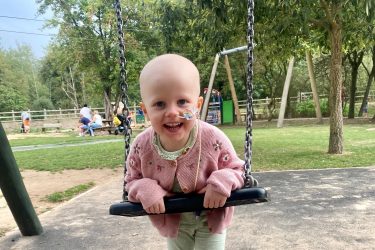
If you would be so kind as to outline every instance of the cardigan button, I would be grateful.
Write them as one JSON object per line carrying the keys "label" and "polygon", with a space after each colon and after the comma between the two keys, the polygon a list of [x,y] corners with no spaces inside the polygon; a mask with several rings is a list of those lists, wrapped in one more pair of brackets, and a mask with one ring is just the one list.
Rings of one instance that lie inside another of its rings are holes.
{"label": "cardigan button", "polygon": [[171,163],[171,167],[177,167],[177,161],[172,161]]}
{"label": "cardigan button", "polygon": [[187,192],[188,190],[188,188],[184,187],[182,189],[183,192]]}

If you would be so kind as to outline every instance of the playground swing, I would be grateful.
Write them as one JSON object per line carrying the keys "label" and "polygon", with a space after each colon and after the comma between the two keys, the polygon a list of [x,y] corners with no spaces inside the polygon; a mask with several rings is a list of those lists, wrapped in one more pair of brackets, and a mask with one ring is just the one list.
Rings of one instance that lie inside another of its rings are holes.
{"label": "playground swing", "polygon": [[[251,174],[252,140],[252,92],[253,90],[252,85],[253,69],[252,71],[253,55],[253,20],[254,0],[248,0],[248,17],[247,21],[248,25],[247,36],[248,44],[247,49],[248,53],[247,74],[247,106],[246,127],[245,150],[244,178],[245,184],[243,188],[232,191],[231,195],[227,200],[224,207],[241,205],[264,202],[268,202],[269,198],[267,191],[263,188],[257,187],[258,183]],[[165,199],[165,204],[166,214],[173,213],[191,212],[199,210],[206,210],[203,206],[204,195],[191,193],[189,194],[179,194]],[[124,109],[126,117],[129,112],[127,89],[125,63],[126,65],[124,37],[122,30],[122,21],[120,0],[115,0],[115,6],[117,21],[119,46],[120,60],[120,84],[122,92],[122,100],[124,104]],[[145,215],[149,214],[143,208],[141,204],[128,201],[124,182],[123,202],[117,203],[111,205],[109,211],[110,215],[116,215],[132,217]],[[130,135],[131,131],[128,119],[125,119],[125,131],[124,135],[125,145],[125,163],[130,149]],[[126,163],[124,170],[126,173]]]}

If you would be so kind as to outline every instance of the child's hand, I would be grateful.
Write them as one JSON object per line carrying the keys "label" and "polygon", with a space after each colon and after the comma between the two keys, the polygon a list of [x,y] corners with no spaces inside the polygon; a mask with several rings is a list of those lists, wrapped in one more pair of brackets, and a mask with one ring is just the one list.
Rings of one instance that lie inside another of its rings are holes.
{"label": "child's hand", "polygon": [[164,201],[165,200],[161,199],[159,201],[155,203],[151,206],[144,210],[148,213],[151,214],[158,214],[163,213],[165,212],[165,208]]}
{"label": "child's hand", "polygon": [[204,198],[204,202],[203,206],[206,208],[216,208],[223,207],[227,199],[228,198],[224,195],[215,191],[212,189],[212,185],[208,184],[206,190],[206,192]]}

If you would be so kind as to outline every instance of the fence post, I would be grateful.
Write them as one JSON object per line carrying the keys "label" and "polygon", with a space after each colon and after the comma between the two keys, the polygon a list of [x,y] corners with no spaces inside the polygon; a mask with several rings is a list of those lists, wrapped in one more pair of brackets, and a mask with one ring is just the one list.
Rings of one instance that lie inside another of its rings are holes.
{"label": "fence post", "polygon": [[47,120],[47,112],[45,108],[44,111],[44,120]]}
{"label": "fence post", "polygon": [[12,112],[12,120],[15,121],[15,114],[13,109]]}
{"label": "fence post", "polygon": [[62,109],[60,107],[59,110],[60,118],[62,118]]}

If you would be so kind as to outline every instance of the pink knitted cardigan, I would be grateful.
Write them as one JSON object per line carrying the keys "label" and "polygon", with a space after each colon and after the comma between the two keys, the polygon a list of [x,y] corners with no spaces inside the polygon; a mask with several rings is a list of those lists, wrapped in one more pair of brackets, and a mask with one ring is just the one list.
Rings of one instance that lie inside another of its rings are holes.
{"label": "pink knitted cardigan", "polygon": [[[133,202],[141,202],[144,208],[147,208],[163,197],[174,195],[171,192],[175,177],[176,177],[184,193],[197,192],[204,192],[203,188],[210,184],[218,192],[228,197],[231,191],[242,187],[244,183],[243,178],[243,167],[244,163],[237,155],[230,141],[222,131],[206,122],[199,121],[197,140],[192,148],[175,160],[165,160],[160,157],[152,143],[155,131],[150,127],[136,137],[132,145],[127,161],[127,172],[125,177],[129,200]],[[180,214],[163,214],[159,215],[150,215],[151,222],[158,230],[161,235],[167,237],[176,237],[178,232],[180,218]],[[228,227],[232,219],[234,207],[228,207],[226,208],[220,208],[207,211],[207,218],[209,230],[214,233],[220,233],[224,229]],[[201,142],[201,157],[196,186],[195,191],[194,188],[197,170],[197,162],[199,158],[199,145]]]}

